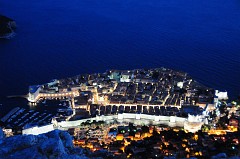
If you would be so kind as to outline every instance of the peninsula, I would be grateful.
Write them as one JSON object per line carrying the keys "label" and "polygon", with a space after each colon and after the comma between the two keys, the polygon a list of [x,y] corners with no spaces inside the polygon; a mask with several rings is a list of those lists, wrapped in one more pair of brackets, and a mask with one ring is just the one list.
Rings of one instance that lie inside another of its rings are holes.
{"label": "peninsula", "polygon": [[[8,157],[13,154],[19,156],[27,154],[34,148],[34,155],[39,158],[45,157],[54,158],[66,158],[66,156],[92,158],[92,157],[113,158],[162,158],[166,157],[179,158],[188,158],[192,157],[203,158],[210,158],[233,157],[239,154],[239,141],[238,137],[239,131],[239,102],[225,103],[228,97],[226,92],[220,92],[199,83],[184,72],[161,67],[152,69],[116,70],[108,70],[103,73],[84,74],[62,79],[55,79],[45,84],[30,86],[28,96],[29,105],[34,109],[28,110],[17,107],[0,119],[3,124],[3,131],[6,137],[1,140],[1,133],[0,136],[0,147],[7,147],[5,151],[0,151],[0,155]],[[53,112],[44,111],[37,111],[34,107],[41,107],[44,109],[57,106],[59,108]],[[25,144],[22,140],[26,137],[31,141]],[[10,145],[16,141],[20,141],[18,145]],[[25,136],[11,137],[18,134],[22,134]],[[36,137],[38,142],[34,142]],[[76,153],[76,151],[81,151],[81,153]]]}

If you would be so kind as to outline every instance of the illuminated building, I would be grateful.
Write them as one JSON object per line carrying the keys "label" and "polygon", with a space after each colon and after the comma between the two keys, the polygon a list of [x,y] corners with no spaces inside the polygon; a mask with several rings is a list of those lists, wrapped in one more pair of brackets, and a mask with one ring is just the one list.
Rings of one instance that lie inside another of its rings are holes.
{"label": "illuminated building", "polygon": [[215,90],[215,94],[218,98],[220,100],[227,100],[228,99],[228,95],[226,91],[224,92],[220,92],[217,90]]}
{"label": "illuminated building", "polygon": [[35,86],[30,86],[29,88],[28,101],[32,102],[36,102],[36,100],[38,96],[41,89],[41,86],[39,85],[33,85]]}

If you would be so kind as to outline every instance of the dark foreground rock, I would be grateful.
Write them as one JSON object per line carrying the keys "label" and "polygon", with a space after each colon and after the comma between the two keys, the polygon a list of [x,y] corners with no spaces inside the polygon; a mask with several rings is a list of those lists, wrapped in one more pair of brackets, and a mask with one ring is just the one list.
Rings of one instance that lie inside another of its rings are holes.
{"label": "dark foreground rock", "polygon": [[35,136],[36,135],[19,135],[2,139],[2,142],[0,142],[0,153],[1,159],[21,159],[25,158],[32,159],[38,158],[36,159],[56,159],[54,158],[63,159],[81,159],[88,158],[86,154],[92,153],[87,150],[80,148],[74,148],[72,141],[72,138],[67,132],[58,130],[54,130],[54,131],[48,133]]}

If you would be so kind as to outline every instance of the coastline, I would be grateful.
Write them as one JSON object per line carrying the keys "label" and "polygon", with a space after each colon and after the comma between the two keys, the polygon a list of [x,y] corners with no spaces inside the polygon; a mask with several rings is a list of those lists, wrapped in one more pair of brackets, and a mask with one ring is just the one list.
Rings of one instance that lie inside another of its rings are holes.
{"label": "coastline", "polygon": [[16,36],[16,34],[13,30],[13,32],[5,34],[6,35],[0,36],[0,39],[11,39]]}

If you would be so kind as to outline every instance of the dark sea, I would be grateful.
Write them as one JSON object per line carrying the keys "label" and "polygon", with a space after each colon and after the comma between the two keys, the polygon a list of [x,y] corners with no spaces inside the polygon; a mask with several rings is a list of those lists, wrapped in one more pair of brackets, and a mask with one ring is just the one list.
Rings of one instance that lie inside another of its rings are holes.
{"label": "dark sea", "polygon": [[235,99],[240,94],[240,0],[234,0],[121,0],[40,0],[0,0],[0,13],[14,19],[17,24],[16,36],[10,40],[0,40],[0,104],[0,116],[15,106],[27,107],[27,102],[17,99],[11,100],[4,97],[11,95],[20,95],[27,94],[29,85],[46,83],[52,79],[68,77],[83,73],[103,72],[108,69],[127,69],[165,67],[187,72],[198,81],[210,87],[223,91],[227,90],[230,98]]}

